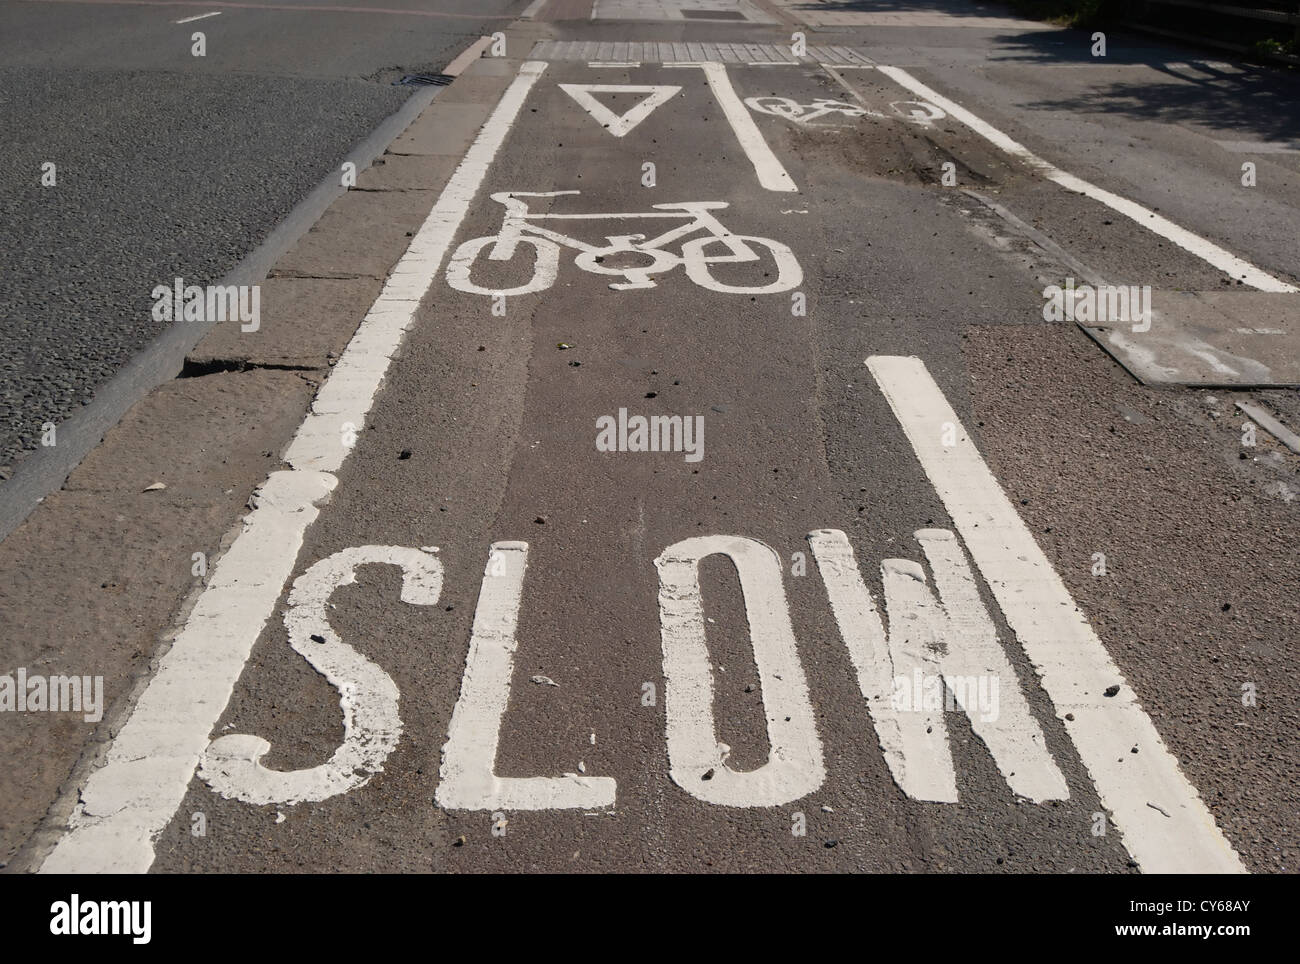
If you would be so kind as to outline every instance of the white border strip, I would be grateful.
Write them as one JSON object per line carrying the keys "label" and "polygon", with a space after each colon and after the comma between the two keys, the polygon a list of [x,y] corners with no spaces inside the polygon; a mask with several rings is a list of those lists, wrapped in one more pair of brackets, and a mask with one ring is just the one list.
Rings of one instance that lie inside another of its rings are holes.
{"label": "white border strip", "polygon": [[[1146,873],[1246,873],[1245,868],[1163,741],[1106,650],[1000,486],[923,363],[916,357],[873,356],[865,361],[1021,645],[1070,736],[1131,856]],[[956,434],[956,445],[944,446],[945,425]],[[1120,690],[1112,697],[1103,694],[1116,684]]]}
{"label": "white border strip", "polygon": [[1275,277],[1135,202],[1110,192],[1060,169],[1034,154],[1021,144],[957,104],[934,91],[901,68],[881,65],[877,69],[903,87],[940,108],[1007,153],[1020,158],[1048,179],[1072,192],[1087,196],[1126,216],[1141,226],[1167,239],[1233,278],[1262,291],[1281,293],[1298,293],[1300,289]]}
{"label": "white border strip", "polygon": [[155,860],[154,843],[179,808],[212,732],[292,571],[305,533],[338,480],[332,475],[349,455],[340,426],[351,421],[359,431],[403,335],[441,267],[445,255],[494,158],[546,63],[525,62],[476,138],[321,389],[285,456],[294,470],[272,473],[258,493],[256,505],[235,541],[214,567],[210,582],[99,766],[89,775],[66,832],[40,868],[43,873],[146,872]]}
{"label": "white border strip", "polygon": [[711,62],[697,65],[704,71],[708,84],[754,168],[761,186],[772,191],[794,192],[798,190],[787,171],[773,153],[755,124],[750,113],[736,93],[729,79],[725,65]]}
{"label": "white border strip", "polygon": [[492,41],[491,36],[481,36],[450,62],[442,72],[444,76],[457,77],[476,60],[480,58]]}

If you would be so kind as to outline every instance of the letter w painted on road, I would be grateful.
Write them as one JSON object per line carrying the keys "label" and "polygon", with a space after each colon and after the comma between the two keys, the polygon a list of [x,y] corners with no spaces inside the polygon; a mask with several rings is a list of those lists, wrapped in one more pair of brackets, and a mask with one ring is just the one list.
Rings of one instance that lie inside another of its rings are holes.
{"label": "letter w painted on road", "polygon": [[[1015,674],[998,641],[995,626],[980,600],[975,580],[954,535],[947,530],[923,529],[915,534],[929,562],[940,598],[929,593],[921,565],[908,560],[886,559],[881,566],[888,625],[887,629],[859,572],[849,540],[840,530],[822,529],[807,535],[873,721],[884,757],[898,786],[912,799],[956,803],[958,796],[942,703],[936,706],[898,699],[900,687],[906,696],[914,679],[937,689],[941,678],[967,715],[974,732],[983,740],[1013,792],[1037,802],[1069,797],[1066,783],[1045,745],[1043,733],[1029,710]],[[995,707],[977,707],[968,681],[979,678],[992,681]]]}

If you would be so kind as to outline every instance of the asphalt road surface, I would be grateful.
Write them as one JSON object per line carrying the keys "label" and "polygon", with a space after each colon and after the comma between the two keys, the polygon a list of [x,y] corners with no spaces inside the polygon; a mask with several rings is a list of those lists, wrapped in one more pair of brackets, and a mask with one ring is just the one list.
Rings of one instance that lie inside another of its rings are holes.
{"label": "asphalt road surface", "polygon": [[[0,271],[0,476],[7,477],[24,454],[40,448],[42,426],[62,422],[167,325],[151,317],[153,286],[180,277],[200,286],[217,282],[260,242],[378,123],[398,109],[414,88],[392,84],[406,74],[437,73],[466,45],[507,22],[512,2],[415,3],[398,10],[375,4],[274,4],[198,10],[187,4],[21,2],[0,3],[0,125],[6,145],[0,171],[0,220],[7,243]],[[53,164],[54,184],[42,184],[46,164]],[[196,55],[195,32],[204,33],[202,55]],[[219,16],[185,22],[216,10]]]}
{"label": "asphalt road surface", "polygon": [[[808,871],[1090,873],[1293,873],[1297,859],[1297,522],[1300,178],[1295,79],[1114,33],[1100,57],[1089,38],[976,5],[548,0],[482,31],[498,36],[270,274],[256,336],[223,323],[196,349],[189,374],[140,402],[93,456],[0,547],[0,670],[102,678],[101,718],[38,710],[0,714],[5,773],[0,838],[12,871]],[[22,305],[70,304],[63,321],[127,307],[136,269],[211,275],[396,104],[395,89],[357,78],[387,63],[439,65],[471,23],[386,13],[343,22],[270,4],[225,9],[208,23],[210,50],[240,44],[227,66],[189,64],[183,49],[149,61],[186,7],[76,6],[95,42],[48,32],[74,17],[62,4],[7,4],[9,71],[48,71],[11,170],[39,168],[35,131],[115,144],[114,178],[132,185],[84,223],[39,221],[26,199],[11,236]],[[142,147],[202,204],[186,229],[132,220],[155,191]],[[1129,315],[1051,314],[1052,298],[1078,285],[1131,298]],[[42,337],[80,358],[105,339],[104,364],[132,344],[126,326],[72,343],[52,327]],[[103,108],[145,125],[72,123],[66,104],[89,88]],[[73,279],[55,267],[55,245],[99,251],[109,262]],[[179,117],[204,130],[177,167],[165,157]],[[81,73],[51,64],[84,55]]]}

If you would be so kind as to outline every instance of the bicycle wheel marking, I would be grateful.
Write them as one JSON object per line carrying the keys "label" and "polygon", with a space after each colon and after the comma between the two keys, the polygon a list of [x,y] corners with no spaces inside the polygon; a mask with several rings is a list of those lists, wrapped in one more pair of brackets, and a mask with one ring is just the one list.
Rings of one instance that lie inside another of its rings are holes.
{"label": "bicycle wheel marking", "polygon": [[[556,280],[561,247],[575,250],[574,265],[588,273],[622,279],[608,282],[612,290],[657,288],[656,277],[681,266],[689,280],[708,290],[729,294],[766,294],[795,290],[803,281],[802,270],[790,247],[768,238],[732,233],[712,212],[730,207],[727,201],[698,201],[655,204],[650,211],[610,213],[533,213],[528,210],[528,197],[550,198],[581,194],[575,190],[540,192],[496,192],[490,198],[506,208],[498,234],[465,240],[450,257],[446,273],[447,283],[457,291],[487,296],[528,294],[548,290]],[[590,221],[651,222],[642,233],[606,233],[603,244],[587,242],[541,225],[541,221]],[[474,279],[475,270],[490,273],[490,263],[530,257],[528,252],[518,255],[521,244],[533,248],[532,277],[518,286],[483,284]],[[720,279],[711,271],[714,265],[728,265],[735,274]],[[662,226],[667,229],[651,237],[649,230]],[[747,264],[751,266],[747,277],[741,277]]]}

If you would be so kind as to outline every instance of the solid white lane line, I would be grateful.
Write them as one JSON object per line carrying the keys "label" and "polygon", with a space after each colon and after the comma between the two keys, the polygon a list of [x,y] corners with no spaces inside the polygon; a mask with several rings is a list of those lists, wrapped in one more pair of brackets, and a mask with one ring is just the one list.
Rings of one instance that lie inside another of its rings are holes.
{"label": "solid white lane line", "polygon": [[533,85],[547,66],[544,62],[526,62],[446,185],[441,196],[391,274],[349,347],[331,373],[283,458],[295,468],[335,472],[350,451],[339,439],[359,434],[393,353],[397,350],[404,332],[414,321],[419,304],[431,284],[482,181]]}
{"label": "solid white lane line", "polygon": [[64,835],[40,868],[42,872],[146,872],[154,861],[154,843],[180,805],[214,728],[295,564],[305,531],[338,481],[333,475],[350,451],[340,427],[350,421],[359,430],[403,334],[441,266],[442,260],[496,153],[546,64],[526,61],[481,130],[323,386],[285,456],[294,470],[272,473],[260,491],[241,532],[213,569],[210,582],[99,766],[89,775]]}
{"label": "solid white lane line", "polygon": [[213,569],[211,580],[100,765],[89,776],[69,821],[70,832],[63,836],[41,867],[41,873],[145,873],[154,861],[153,843],[180,805],[215,724],[226,705],[297,558],[305,530],[318,514],[317,506],[334,488],[337,480],[326,472],[273,472],[256,495],[256,508],[245,520],[243,530]]}
{"label": "solid white lane line", "polygon": [[184,24],[221,15],[222,11],[216,11],[208,13],[194,16],[174,21],[175,24]]}
{"label": "solid white lane line", "polygon": [[[1244,873],[1245,868],[1166,746],[1112,659],[1017,513],[922,361],[913,357],[872,356],[866,362],[935,489],[1041,681],[1093,781],[1102,804],[1109,809],[1126,848],[1145,873]],[[944,445],[944,436],[956,432],[956,444]]]}
{"label": "solid white lane line", "polygon": [[1296,294],[1300,289],[1273,276],[1209,241],[1185,229],[1137,203],[1108,191],[1058,168],[1034,154],[1018,142],[954,102],[931,89],[900,67],[878,66],[878,70],[906,89],[939,107],[1005,152],[1021,159],[1048,179],[1072,192],[1087,196],[1126,216],[1141,226],[1169,240],[1232,277],[1262,291]]}
{"label": "solid white lane line", "polygon": [[719,104],[756,172],[760,185],[769,190],[794,192],[798,189],[788,173],[767,144],[748,110],[733,88],[724,63],[702,63],[698,65],[704,72],[712,93]]}

